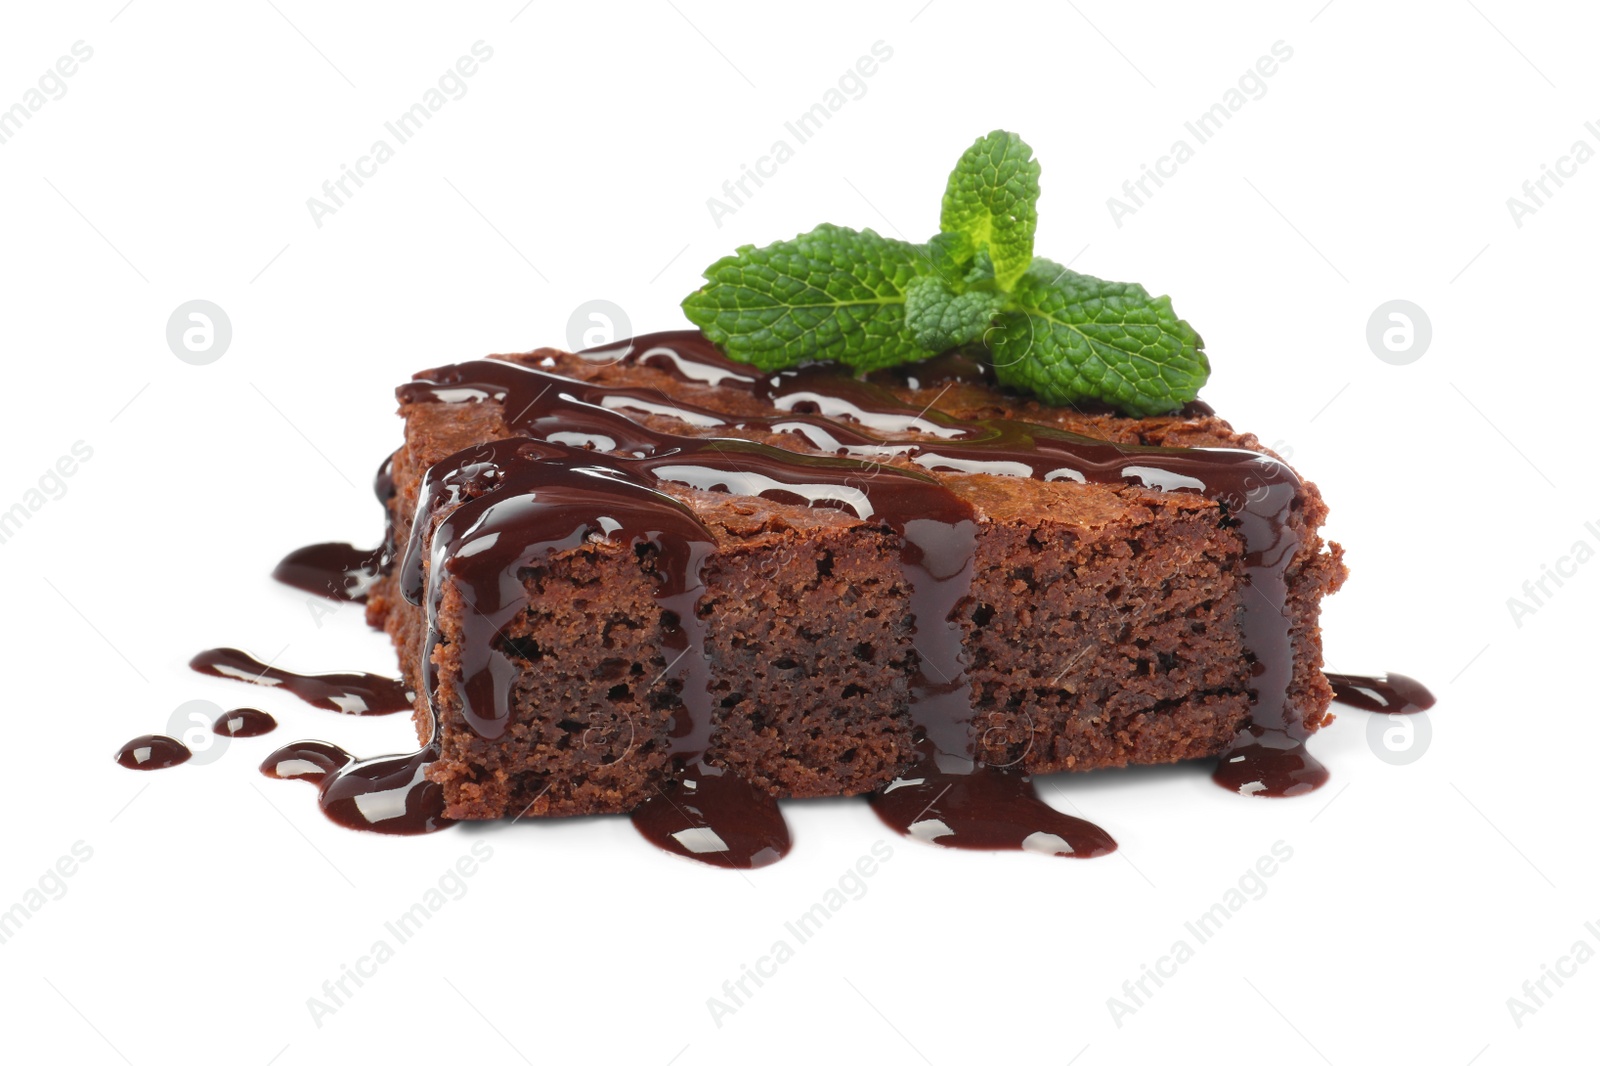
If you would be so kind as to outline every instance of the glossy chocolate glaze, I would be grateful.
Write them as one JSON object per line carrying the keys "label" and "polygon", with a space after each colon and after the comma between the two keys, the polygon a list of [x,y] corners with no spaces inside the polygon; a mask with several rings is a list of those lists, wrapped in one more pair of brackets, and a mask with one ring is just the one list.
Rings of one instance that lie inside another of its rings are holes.
{"label": "glossy chocolate glaze", "polygon": [[1395,673],[1376,675],[1360,675],[1328,672],[1326,676],[1334,692],[1334,699],[1341,703],[1374,712],[1408,714],[1427,710],[1435,704],[1435,697],[1422,683],[1406,675]]}
{"label": "glossy chocolate glaze", "polygon": [[952,762],[926,737],[918,742],[914,768],[871,797],[872,806],[884,822],[916,840],[947,847],[978,850],[1018,850],[1078,858],[1098,857],[1115,851],[1118,845],[1103,829],[1085,820],[1055,811],[1038,796],[1028,775],[1015,768],[967,766],[954,772],[942,768]]}
{"label": "glossy chocolate glaze", "polygon": [[355,757],[341,747],[324,741],[311,740],[293,742],[277,749],[264,760],[260,767],[261,773],[271,778],[301,780],[320,785],[330,773],[334,773],[356,761]]}
{"label": "glossy chocolate glaze", "polygon": [[417,835],[448,827],[454,823],[442,815],[445,805],[442,787],[424,778],[426,768],[439,757],[436,747],[429,746],[413,753],[377,757],[352,762],[327,775],[319,784],[319,807],[331,819],[344,827],[394,835]]}
{"label": "glossy chocolate glaze", "polygon": [[[293,551],[282,560],[273,571],[273,578],[292,587],[340,602],[365,602],[371,587],[390,569],[394,552],[394,536],[392,522],[388,522],[384,542],[376,549],[362,549],[340,542],[314,544]],[[392,474],[393,454],[379,466],[373,485],[378,500],[387,510],[395,491]]]}
{"label": "glossy chocolate glaze", "polygon": [[168,768],[187,762],[192,756],[192,752],[179,740],[162,734],[147,734],[134,738],[121,746],[115,756],[116,761],[126,768],[140,770],[152,770]]}
{"label": "glossy chocolate glaze", "polygon": [[731,772],[697,760],[686,765],[632,813],[632,822],[645,838],[670,853],[716,865],[742,869],[763,867],[781,859],[790,850],[790,835],[775,798]]}
{"label": "glossy chocolate glaze", "polygon": [[217,719],[213,724],[213,732],[219,735],[229,737],[257,737],[273,731],[278,723],[271,715],[258,709],[246,707],[228,711]]}
{"label": "glossy chocolate glaze", "polygon": [[[486,739],[500,738],[509,723],[511,688],[520,666],[498,638],[524,608],[525,594],[518,572],[552,552],[580,547],[592,538],[616,540],[656,554],[656,601],[678,621],[668,626],[667,645],[677,663],[670,673],[687,681],[706,674],[702,627],[691,609],[701,590],[700,565],[715,543],[687,506],[657,490],[648,475],[587,451],[523,438],[509,438],[466,449],[428,470],[420,487],[416,521],[400,571],[400,589],[408,601],[426,608],[428,629],[423,652],[423,685],[437,717],[457,709],[474,731]],[[433,653],[444,638],[437,619],[444,590],[451,585],[459,589],[467,605],[460,639],[461,677],[442,690]],[[445,507],[451,510],[432,531],[430,561],[425,571],[421,554],[430,523]]]}
{"label": "glossy chocolate glaze", "polygon": [[337,601],[364,602],[370,589],[382,575],[384,562],[382,549],[360,549],[342,541],[309,545],[291,552],[274,569],[272,576],[279,581],[292,587]]}
{"label": "glossy chocolate glaze", "polygon": [[190,662],[190,667],[198,672],[275,688],[288,692],[317,707],[353,715],[382,715],[412,709],[411,695],[400,680],[359,672],[300,674],[263,663],[241,650],[223,647],[201,651]]}
{"label": "glossy chocolate glaze", "polygon": [[344,827],[392,835],[416,835],[443,829],[454,823],[443,817],[444,799],[440,787],[426,780],[423,772],[437,757],[437,749],[430,745],[417,752],[359,760],[338,745],[312,739],[287,744],[270,754],[259,768],[266,777],[307,781],[318,786],[318,805],[329,818]]}

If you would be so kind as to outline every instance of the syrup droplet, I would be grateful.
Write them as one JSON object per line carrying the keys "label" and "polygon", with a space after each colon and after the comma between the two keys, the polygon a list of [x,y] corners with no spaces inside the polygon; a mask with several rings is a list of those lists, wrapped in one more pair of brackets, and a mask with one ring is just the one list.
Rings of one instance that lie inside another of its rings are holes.
{"label": "syrup droplet", "polygon": [[1328,672],[1325,676],[1334,690],[1334,699],[1347,705],[1370,711],[1393,714],[1408,714],[1426,710],[1435,705],[1436,698],[1422,683],[1406,675],[1395,673],[1376,675],[1360,675]]}
{"label": "syrup droplet", "polygon": [[278,723],[271,715],[258,709],[246,707],[228,711],[217,719],[213,725],[213,732],[219,735],[229,737],[257,737],[273,731]]}
{"label": "syrup droplet", "polygon": [[665,851],[712,865],[740,869],[753,869],[775,863],[790,851],[790,833],[774,798],[735,774],[698,761],[683,769],[631,814],[632,821],[644,837]]}
{"label": "syrup droplet", "polygon": [[224,647],[202,651],[190,661],[191,668],[205,674],[277,688],[297,696],[314,706],[353,715],[381,715],[412,710],[412,697],[400,680],[359,672],[311,674],[300,674],[263,663],[241,650]]}
{"label": "syrup droplet", "polygon": [[1017,850],[1089,859],[1109,854],[1118,848],[1114,839],[1099,826],[1052,809],[1038,795],[1030,776],[1018,770],[995,767],[959,768],[955,773],[939,769],[940,756],[926,739],[917,746],[917,761],[903,776],[870,797],[872,808],[887,825],[914,839],[944,847],[978,850]]}
{"label": "syrup droplet", "polygon": [[286,556],[273,571],[272,576],[277,580],[294,588],[340,602],[365,602],[369,591],[382,575],[383,549],[360,549],[346,543],[321,543],[300,548]]}
{"label": "syrup droplet", "polygon": [[264,760],[260,767],[261,773],[271,778],[301,780],[319,784],[329,775],[356,761],[354,756],[339,746],[320,740],[295,741],[277,749]]}
{"label": "syrup droplet", "polygon": [[173,767],[188,761],[193,754],[180,740],[161,734],[147,734],[135,738],[122,745],[115,757],[117,762],[126,768],[138,770],[153,770]]}

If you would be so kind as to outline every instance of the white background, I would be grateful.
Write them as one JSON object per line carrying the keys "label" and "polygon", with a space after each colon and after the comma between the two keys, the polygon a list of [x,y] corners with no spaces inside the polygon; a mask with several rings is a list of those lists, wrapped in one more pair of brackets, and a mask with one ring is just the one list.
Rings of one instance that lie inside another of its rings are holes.
{"label": "white background", "polygon": [[[1518,227],[1505,203],[1600,120],[1594,13],[1583,5],[1337,0],[1223,5],[738,3],[343,5],[97,0],[0,14],[0,108],[15,102],[80,39],[94,55],[0,150],[5,405],[0,510],[19,502],[78,440],[94,453],[1,549],[8,700],[0,909],[20,901],[79,840],[93,854],[0,950],[0,1055],[10,1061],[275,1063],[441,1059],[494,1062],[970,1062],[1019,1052],[1038,1062],[1495,1063],[1590,1060],[1600,964],[1585,964],[1518,1027],[1506,1002],[1600,921],[1590,755],[1600,739],[1591,674],[1600,563],[1586,563],[1518,626],[1506,602],[1581,541],[1600,547],[1589,422],[1600,380],[1592,315],[1600,162],[1585,165]],[[677,302],[718,255],[830,221],[925,239],[950,165],[973,138],[997,126],[1021,131],[1044,164],[1039,252],[1167,294],[1204,335],[1216,370],[1204,397],[1321,485],[1353,576],[1324,612],[1329,667],[1410,672],[1439,692],[1430,745],[1411,765],[1389,765],[1369,746],[1366,715],[1348,710],[1314,743],[1334,782],[1298,801],[1246,801],[1211,786],[1205,766],[1051,779],[1045,789],[1113,832],[1122,851],[1096,862],[947,852],[892,837],[860,801],[786,804],[797,842],[787,862],[741,877],[658,854],[620,817],[456,830],[421,840],[342,832],[317,814],[309,787],[260,778],[255,765],[279,741],[318,735],[368,754],[409,744],[407,720],[349,720],[186,670],[195,649],[234,643],[296,669],[395,669],[391,651],[352,607],[324,620],[266,575],[284,551],[315,539],[376,540],[369,474],[400,436],[389,390],[419,368],[566,340],[569,315],[588,299],[617,302],[639,330],[680,327]],[[237,740],[214,762],[141,776],[112,763],[115,747],[193,699],[267,707],[284,725],[272,738]],[[494,58],[319,229],[305,206],[480,39]],[[828,124],[719,227],[705,205],[880,40],[894,53]],[[706,1007],[881,838],[894,854],[829,924],[719,1027]],[[466,888],[319,1026],[306,1006],[475,843],[493,850]],[[1156,159],[1280,39],[1294,55],[1143,207],[1116,226],[1105,201]],[[1294,855],[1196,956],[1117,1026],[1106,1002],[1159,958],[1279,840]],[[181,363],[164,341],[167,316],[189,299],[214,300],[232,318],[232,346],[211,366]],[[1364,339],[1369,314],[1395,297],[1427,310],[1433,344],[1410,366],[1380,362]]]}

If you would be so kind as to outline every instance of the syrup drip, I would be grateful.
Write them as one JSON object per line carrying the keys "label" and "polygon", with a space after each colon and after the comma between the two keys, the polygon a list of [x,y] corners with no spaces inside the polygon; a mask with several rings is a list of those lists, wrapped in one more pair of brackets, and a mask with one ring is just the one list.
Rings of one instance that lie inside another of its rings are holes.
{"label": "syrup drip", "polygon": [[1435,697],[1423,684],[1404,674],[1388,673],[1374,676],[1336,673],[1325,674],[1334,691],[1334,699],[1347,705],[1374,712],[1397,714],[1415,713],[1429,709],[1435,704]]}
{"label": "syrup drip", "polygon": [[[284,558],[273,571],[273,578],[292,587],[336,601],[364,603],[372,587],[390,568],[395,549],[393,526],[392,521],[385,524],[388,531],[383,543],[376,549],[360,549],[345,543],[320,543],[297,549]],[[374,493],[387,512],[395,492],[392,474],[393,454],[380,465],[374,479]]]}
{"label": "syrup drip", "polygon": [[711,864],[740,869],[755,869],[778,861],[790,850],[790,833],[774,798],[733,773],[697,761],[685,767],[631,814],[632,821],[644,837],[665,851]]}
{"label": "syrup drip", "polygon": [[254,737],[263,735],[272,731],[277,727],[277,722],[270,714],[254,708],[239,708],[222,714],[213,724],[213,732],[219,735],[229,737]]}
{"label": "syrup drip", "polygon": [[314,706],[351,715],[384,715],[412,709],[412,697],[401,681],[367,673],[342,673],[300,674],[265,664],[245,652],[231,648],[216,648],[200,652],[190,662],[191,668],[201,673],[277,688],[297,696]]}
{"label": "syrup drip", "polygon": [[425,770],[438,756],[438,749],[431,745],[415,753],[384,756],[352,762],[325,777],[319,785],[319,806],[330,819],[344,827],[393,835],[417,835],[443,829],[455,823],[443,815],[445,800],[442,787],[426,779]]}
{"label": "syrup drip", "polygon": [[117,762],[126,768],[138,770],[153,770],[169,768],[187,762],[192,756],[192,752],[180,741],[169,736],[158,734],[147,734],[135,738],[122,745],[115,757]]}
{"label": "syrup drip", "polygon": [[1270,797],[1289,797],[1313,791],[1326,783],[1330,775],[1326,768],[1309,754],[1303,743],[1304,738],[1287,729],[1271,729],[1252,722],[1237,736],[1231,748],[1220,757],[1212,779],[1219,784],[1242,795],[1260,795]]}
{"label": "syrup drip", "polygon": [[927,740],[921,741],[914,769],[872,796],[872,806],[885,823],[914,839],[945,847],[979,850],[1008,849],[1079,858],[1099,857],[1115,851],[1118,845],[1104,830],[1084,820],[1054,810],[1037,795],[1030,776],[1017,770],[992,767],[950,773],[940,768],[941,762],[949,762]]}
{"label": "syrup drip", "polygon": [[320,785],[328,775],[336,772],[356,761],[355,757],[341,747],[324,741],[311,740],[293,742],[276,750],[264,760],[260,767],[261,773],[271,778],[301,780]]}
{"label": "syrup drip", "polygon": [[382,576],[384,562],[382,549],[359,549],[346,543],[319,543],[296,550],[285,557],[274,570],[272,576],[279,581],[295,588],[341,602],[365,602],[370,589]]}
{"label": "syrup drip", "polygon": [[443,815],[445,804],[442,788],[423,777],[427,766],[437,758],[437,749],[430,745],[417,752],[358,760],[343,748],[325,741],[296,741],[274,751],[260,766],[261,773],[271,778],[301,780],[317,785],[319,807],[330,819],[344,827],[392,835],[416,835],[436,831],[455,823]]}

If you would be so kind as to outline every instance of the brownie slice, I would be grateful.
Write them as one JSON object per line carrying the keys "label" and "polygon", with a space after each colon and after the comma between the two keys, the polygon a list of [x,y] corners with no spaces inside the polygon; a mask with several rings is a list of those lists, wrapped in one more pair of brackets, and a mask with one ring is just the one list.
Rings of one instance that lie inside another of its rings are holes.
{"label": "brownie slice", "polygon": [[[980,524],[973,582],[955,615],[964,637],[979,759],[1036,773],[1175,761],[1219,754],[1250,719],[1250,660],[1239,622],[1246,594],[1244,536],[1216,502],[1191,492],[974,473],[933,475],[974,510]],[[858,795],[885,786],[913,762],[910,687],[919,659],[898,537],[850,512],[662,483],[660,489],[686,505],[715,538],[697,611],[705,625],[716,714],[705,758],[780,797]],[[671,769],[670,734],[678,706],[651,555],[599,537],[521,571],[527,606],[499,638],[518,665],[507,728],[492,740],[471,729],[452,685],[435,691],[441,755],[428,774],[444,788],[449,818],[627,812],[640,804]],[[1040,406],[984,383],[930,374],[884,386],[914,408],[968,420],[1015,419],[1120,444],[1270,451],[1197,404],[1173,416],[1139,418]],[[797,433],[696,426],[672,414],[673,406],[740,417],[774,415],[774,407],[748,390],[692,381],[664,365],[606,361],[547,349],[493,358],[586,382],[659,391],[660,414],[626,413],[643,426],[687,436],[743,437],[799,453],[825,453]],[[1297,490],[1287,522],[1296,546],[1285,572],[1292,661],[1291,700],[1308,731],[1325,724],[1331,694],[1322,672],[1318,601],[1345,578],[1340,549],[1317,535],[1327,509],[1308,481]],[[521,434],[518,411],[468,390],[450,402],[402,402],[406,442],[394,457],[391,515],[398,550],[405,551],[428,468],[465,449]],[[407,681],[418,693],[417,729],[425,744],[434,730],[422,669],[428,622],[390,573],[370,593],[369,618],[392,634]],[[432,663],[443,682],[460,676],[465,600],[445,584]]]}

